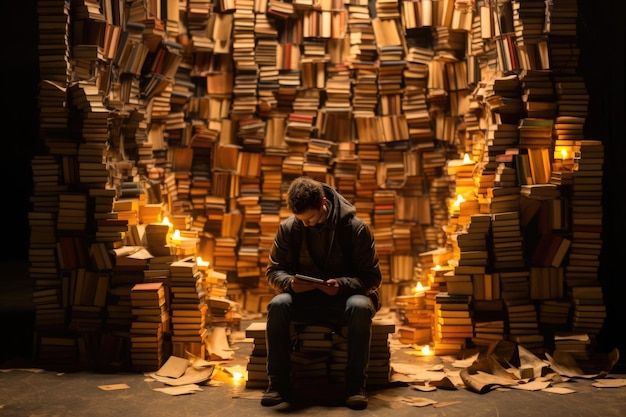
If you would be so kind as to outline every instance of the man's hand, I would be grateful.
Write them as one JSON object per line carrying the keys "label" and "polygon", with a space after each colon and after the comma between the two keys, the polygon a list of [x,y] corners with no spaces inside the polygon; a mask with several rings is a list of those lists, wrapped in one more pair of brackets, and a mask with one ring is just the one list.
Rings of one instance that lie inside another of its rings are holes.
{"label": "man's hand", "polygon": [[319,284],[315,284],[317,289],[318,289],[330,296],[332,296],[336,295],[339,291],[339,287],[338,282],[334,279],[330,279],[325,282],[325,285]]}
{"label": "man's hand", "polygon": [[317,288],[317,284],[307,281],[296,278],[294,278],[291,282],[291,286],[292,290],[296,293],[300,293],[309,291],[313,290]]}
{"label": "man's hand", "polygon": [[322,283],[317,283],[301,279],[295,277],[291,283],[291,287],[294,292],[297,293],[305,292],[317,289],[327,294],[328,295],[333,296],[337,294],[339,290],[338,282],[334,279],[330,279]]}

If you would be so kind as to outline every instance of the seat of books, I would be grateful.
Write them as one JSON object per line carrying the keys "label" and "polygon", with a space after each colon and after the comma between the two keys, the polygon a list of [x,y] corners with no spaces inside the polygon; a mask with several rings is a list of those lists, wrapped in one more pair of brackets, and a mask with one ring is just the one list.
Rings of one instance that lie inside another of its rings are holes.
{"label": "seat of books", "polygon": [[[291,355],[293,388],[295,396],[301,396],[318,401],[334,401],[343,399],[344,374],[347,361],[347,351],[346,328],[341,328],[323,323],[314,323],[292,322],[291,329],[293,350]],[[395,325],[393,321],[376,319],[373,321],[367,384],[369,388],[389,385],[391,372],[390,361],[389,334],[395,333]],[[250,323],[245,336],[253,339],[253,347],[247,367],[248,373],[246,388],[266,388],[268,383],[266,369],[265,322]]]}

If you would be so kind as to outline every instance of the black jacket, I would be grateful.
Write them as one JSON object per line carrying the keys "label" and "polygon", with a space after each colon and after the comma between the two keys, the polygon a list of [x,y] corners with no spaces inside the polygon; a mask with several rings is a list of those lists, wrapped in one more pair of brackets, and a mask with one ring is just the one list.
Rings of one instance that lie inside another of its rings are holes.
{"label": "black jacket", "polygon": [[[339,295],[365,294],[371,297],[376,308],[380,307],[378,293],[382,280],[373,234],[365,222],[356,216],[356,208],[328,184],[323,184],[327,200],[331,203],[329,215],[324,223],[316,227],[306,227],[292,215],[281,222],[271,249],[266,274],[269,285],[280,293],[289,291],[289,284],[295,274],[299,273],[325,279],[335,278],[339,284]],[[351,242],[347,245],[339,241],[340,227],[345,227],[349,223]],[[291,242],[293,236],[301,236],[301,242]],[[350,247],[352,255],[344,253],[346,246]],[[292,233],[292,228],[300,228],[296,233]],[[298,250],[298,256],[294,255],[294,250]]]}

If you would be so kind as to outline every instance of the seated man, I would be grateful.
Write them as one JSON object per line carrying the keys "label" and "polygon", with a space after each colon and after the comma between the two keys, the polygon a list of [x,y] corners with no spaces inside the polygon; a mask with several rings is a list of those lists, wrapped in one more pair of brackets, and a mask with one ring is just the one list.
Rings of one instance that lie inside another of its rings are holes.
{"label": "seated man", "polygon": [[[378,293],[382,278],[373,236],[367,224],[357,217],[355,207],[330,186],[307,177],[298,177],[291,183],[287,193],[287,203],[293,215],[281,222],[270,252],[266,275],[269,285],[279,292],[268,304],[266,333],[267,347],[267,367],[269,386],[262,399],[262,406],[273,406],[288,400],[291,391],[290,344],[290,321],[326,322],[347,327],[348,356],[345,378],[346,406],[352,409],[363,409],[367,407],[365,387],[370,349],[372,319],[380,307]],[[297,273],[322,279],[322,284],[294,278]]]}

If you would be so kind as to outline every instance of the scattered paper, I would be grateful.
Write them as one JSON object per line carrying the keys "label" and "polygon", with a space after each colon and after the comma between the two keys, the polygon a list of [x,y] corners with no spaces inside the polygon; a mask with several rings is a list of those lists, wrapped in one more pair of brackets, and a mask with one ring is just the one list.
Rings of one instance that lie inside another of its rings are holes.
{"label": "scattered paper", "polygon": [[431,384],[436,387],[442,389],[455,390],[457,385],[448,377],[445,377],[438,381],[431,381]]}
{"label": "scattered paper", "polygon": [[439,403],[435,400],[432,400],[427,398],[419,397],[403,397],[402,402],[406,403],[406,404],[418,407],[422,407],[435,404]]}
{"label": "scattered paper", "polygon": [[548,387],[543,389],[543,391],[551,393],[560,394],[568,394],[576,392],[577,391],[568,388],[560,387]]}
{"label": "scattered paper", "polygon": [[549,364],[525,348],[521,345],[517,346],[520,362],[520,369],[523,368],[528,367],[532,368],[534,376],[538,376],[542,374],[544,368],[549,366]]}
{"label": "scattered paper", "polygon": [[626,386],[626,379],[616,379],[606,378],[608,379],[595,380],[592,384],[592,386],[600,388],[613,388]]}
{"label": "scattered paper", "polygon": [[550,382],[548,381],[533,380],[533,381],[511,385],[509,386],[512,388],[529,391],[535,391],[544,390],[550,386]]}
{"label": "scattered paper", "polygon": [[448,402],[439,402],[433,405],[434,408],[440,408],[449,406],[459,404],[462,402],[460,401],[450,401]]}
{"label": "scattered paper", "polygon": [[597,377],[597,374],[592,375],[586,374],[581,370],[573,356],[567,352],[563,352],[556,350],[558,351],[554,351],[554,357],[547,353],[545,353],[552,369],[558,373],[570,377],[584,378],[587,379]]}
{"label": "scattered paper", "polygon": [[457,360],[451,363],[456,368],[466,368],[470,366],[474,363],[475,363],[479,355],[478,353],[475,354],[467,358],[461,360]]}
{"label": "scattered paper", "polygon": [[178,378],[182,376],[185,372],[189,365],[189,361],[187,359],[179,357],[172,355],[168,359],[163,365],[156,373],[156,375],[166,377],[174,378]]}
{"label": "scattered paper", "polygon": [[436,386],[428,385],[413,385],[413,388],[416,390],[424,392],[436,391],[437,389],[437,387]]}
{"label": "scattered paper", "polygon": [[151,259],[154,257],[148,250],[144,248],[141,248],[136,251],[128,255],[128,258],[144,260],[142,259]]}
{"label": "scattered paper", "polygon": [[120,383],[118,384],[113,384],[101,385],[97,387],[101,389],[101,390],[110,391],[128,389],[131,387],[124,383]]}
{"label": "scattered paper", "polygon": [[210,355],[211,359],[216,360],[221,359],[223,360],[228,359],[232,359],[234,355],[234,352],[230,346],[228,340],[226,333],[226,329],[223,327],[215,327],[211,332],[208,342],[209,346]]}
{"label": "scattered paper", "polygon": [[149,376],[157,381],[164,383],[171,386],[182,386],[190,384],[195,384],[204,382],[210,379],[215,369],[213,366],[198,369],[191,367],[187,367],[186,371],[181,377],[177,378],[173,378],[160,376],[155,373],[149,374]]}
{"label": "scattered paper", "polygon": [[175,396],[180,395],[190,394],[195,392],[199,392],[204,391],[198,385],[194,384],[187,384],[189,385],[184,385],[172,387],[156,388],[152,389],[155,391],[161,392],[166,394]]}

